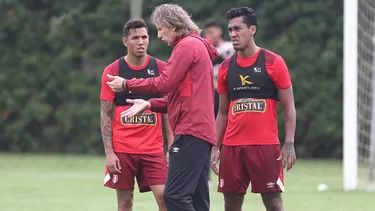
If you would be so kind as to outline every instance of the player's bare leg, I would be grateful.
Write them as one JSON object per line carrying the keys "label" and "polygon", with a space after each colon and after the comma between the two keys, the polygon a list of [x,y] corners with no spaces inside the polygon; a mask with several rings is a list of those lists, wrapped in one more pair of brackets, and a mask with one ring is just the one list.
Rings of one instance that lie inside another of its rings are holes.
{"label": "player's bare leg", "polygon": [[133,203],[133,190],[118,189],[116,190],[117,192],[118,210],[119,211],[132,211]]}
{"label": "player's bare leg", "polygon": [[164,187],[166,186],[162,185],[152,185],[154,186],[150,186],[150,188],[152,191],[154,195],[156,201],[159,208],[159,211],[167,211],[164,201],[163,197]]}
{"label": "player's bare leg", "polygon": [[267,211],[284,211],[283,206],[281,192],[276,192],[272,193],[263,193],[261,194],[263,202]]}
{"label": "player's bare leg", "polygon": [[241,211],[244,199],[244,194],[224,194],[225,205],[225,211]]}

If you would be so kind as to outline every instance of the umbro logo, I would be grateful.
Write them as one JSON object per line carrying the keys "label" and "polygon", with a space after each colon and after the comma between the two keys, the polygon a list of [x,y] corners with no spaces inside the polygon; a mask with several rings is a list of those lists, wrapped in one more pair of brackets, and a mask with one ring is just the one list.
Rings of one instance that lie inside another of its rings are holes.
{"label": "umbro logo", "polygon": [[270,182],[266,184],[267,188],[274,188],[275,184],[274,182]]}

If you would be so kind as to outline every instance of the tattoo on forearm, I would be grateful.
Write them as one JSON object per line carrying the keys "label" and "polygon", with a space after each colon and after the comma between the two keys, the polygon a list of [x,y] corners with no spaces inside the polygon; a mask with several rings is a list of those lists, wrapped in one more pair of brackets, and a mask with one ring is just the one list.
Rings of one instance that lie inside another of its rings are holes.
{"label": "tattoo on forearm", "polygon": [[112,118],[113,106],[113,102],[102,100],[101,101],[101,132],[104,148],[106,154],[109,152],[113,151],[112,140]]}

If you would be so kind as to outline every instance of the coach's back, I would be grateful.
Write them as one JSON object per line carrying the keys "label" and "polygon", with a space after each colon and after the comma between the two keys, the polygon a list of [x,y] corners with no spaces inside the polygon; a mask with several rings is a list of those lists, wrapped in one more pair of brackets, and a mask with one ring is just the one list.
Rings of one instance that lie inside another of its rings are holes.
{"label": "coach's back", "polygon": [[[165,67],[160,73],[159,77],[141,80],[128,80],[126,83],[132,92],[147,93],[159,93],[168,94],[167,110],[170,124],[175,136],[180,135],[191,135],[215,145],[216,141],[216,132],[214,112],[214,102],[213,69],[212,62],[217,56],[217,50],[210,41],[202,38],[196,32],[182,38],[176,38],[171,56]],[[157,111],[156,107],[167,107],[160,101],[151,101],[151,110]],[[159,111],[167,111],[157,109]]]}
{"label": "coach's back", "polygon": [[169,98],[168,113],[170,123],[175,135],[186,134],[192,135],[214,144],[216,141],[216,133],[214,111],[214,98],[213,75],[213,70],[212,61],[217,57],[217,49],[207,40],[202,38],[196,34],[191,35],[176,41],[176,45],[172,53],[172,56],[168,62],[177,62],[185,66],[189,67],[184,79],[177,90],[172,91]]}

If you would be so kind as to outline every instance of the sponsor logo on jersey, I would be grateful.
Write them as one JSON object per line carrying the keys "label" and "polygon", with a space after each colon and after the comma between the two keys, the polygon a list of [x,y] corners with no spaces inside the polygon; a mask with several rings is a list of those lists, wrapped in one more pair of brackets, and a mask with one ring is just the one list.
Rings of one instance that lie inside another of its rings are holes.
{"label": "sponsor logo on jersey", "polygon": [[233,102],[232,110],[232,114],[242,113],[245,112],[262,112],[262,113],[266,111],[266,100],[264,99],[240,99],[240,100],[234,103]]}
{"label": "sponsor logo on jersey", "polygon": [[145,113],[129,117],[121,117],[121,123],[124,125],[156,125],[157,123],[157,117],[156,113],[152,112],[153,113]]}

